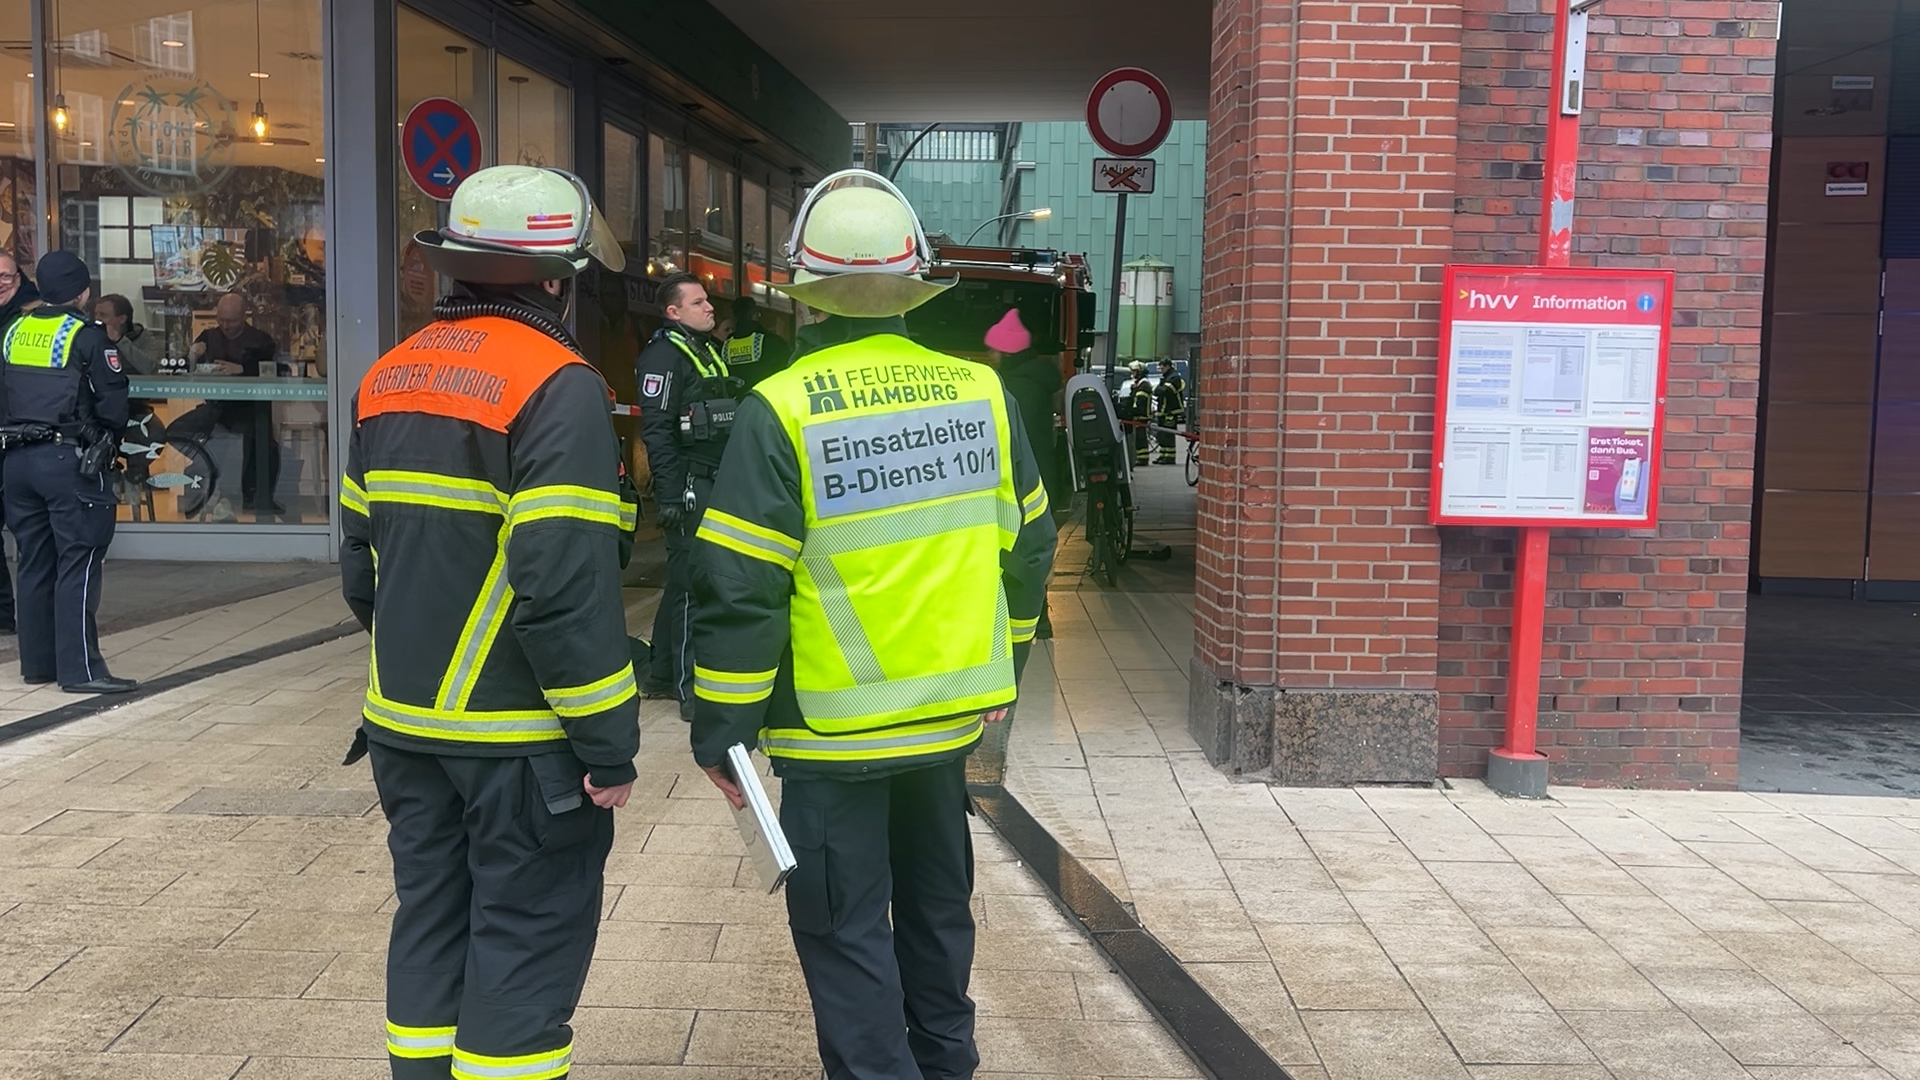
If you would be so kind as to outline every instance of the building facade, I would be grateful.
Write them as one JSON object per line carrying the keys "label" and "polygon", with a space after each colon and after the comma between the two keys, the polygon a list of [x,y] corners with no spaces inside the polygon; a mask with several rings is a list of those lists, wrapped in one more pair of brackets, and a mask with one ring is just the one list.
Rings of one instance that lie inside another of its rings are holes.
{"label": "building facade", "polygon": [[[924,128],[908,125],[879,125],[885,161],[899,164],[898,181],[929,229],[962,241],[977,231],[978,241],[1086,254],[1099,297],[1099,336],[1104,337],[1109,325],[1105,309],[1111,280],[1116,197],[1091,192],[1094,158],[1109,156],[1093,142],[1083,121],[1036,122],[940,126],[902,159],[899,155]],[[1193,360],[1201,340],[1202,221],[1205,189],[1206,124],[1198,120],[1174,122],[1165,143],[1150,156],[1156,161],[1157,187],[1151,195],[1130,197],[1124,262],[1148,256],[1171,265],[1173,281],[1173,356]],[[989,224],[997,216],[1040,207],[1051,212],[1039,220],[1015,219]],[[967,132],[970,138],[935,138],[954,129]],[[1104,355],[1104,346],[1096,345],[1093,355]]]}
{"label": "building facade", "polygon": [[[585,275],[576,319],[581,342],[623,401],[633,401],[633,358],[660,316],[651,284],[677,268],[696,272],[718,298],[753,295],[767,304],[771,324],[791,323],[792,309],[766,286],[788,272],[778,256],[800,185],[845,160],[848,124],[711,8],[691,7],[672,26],[644,25],[631,4],[586,2],[552,10],[459,1],[184,0],[168,15],[131,0],[33,0],[0,9],[0,246],[26,266],[56,246],[82,254],[97,274],[96,295],[125,297],[141,330],[123,350],[135,363],[139,424],[130,434],[116,557],[331,558],[335,547],[336,491],[353,388],[380,353],[426,322],[441,287],[410,237],[443,223],[447,204],[429,193],[436,171],[511,162],[565,168],[583,176],[629,252],[627,273]],[[251,326],[247,376],[217,374],[196,345],[215,330],[216,303],[226,293],[242,296]]]}
{"label": "building facade", "polygon": [[[1512,577],[1512,532],[1427,525],[1441,268],[1448,262],[1527,263],[1533,258],[1552,21],[1499,0],[1411,0],[1387,5],[1231,0],[1215,5],[1202,382],[1210,424],[1225,434],[1204,447],[1192,726],[1216,762],[1302,784],[1477,775],[1501,735]],[[1554,782],[1717,787],[1735,783],[1765,285],[1778,4],[1654,0],[1592,17],[1574,262],[1581,265],[1675,268],[1678,280],[1658,530],[1559,532],[1553,537],[1540,739]]]}

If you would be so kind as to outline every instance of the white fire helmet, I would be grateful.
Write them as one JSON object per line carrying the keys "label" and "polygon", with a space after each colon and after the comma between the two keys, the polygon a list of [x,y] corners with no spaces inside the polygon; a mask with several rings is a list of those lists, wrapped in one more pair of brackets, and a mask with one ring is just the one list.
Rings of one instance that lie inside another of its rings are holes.
{"label": "white fire helmet", "polygon": [[1129,371],[1136,377],[1144,377],[1147,372],[1147,366],[1145,362],[1140,360],[1133,360],[1129,366]]}
{"label": "white fire helmet", "polygon": [[882,176],[861,169],[848,169],[831,175],[816,184],[797,212],[787,250],[796,274],[794,282],[773,286],[802,303],[833,315],[872,318],[905,314],[948,289],[956,282],[929,282],[924,276],[931,266],[931,250],[919,221],[900,190]]}
{"label": "white fire helmet", "polygon": [[590,258],[616,273],[625,267],[625,254],[579,178],[562,170],[519,165],[501,165],[478,170],[459,185],[450,201],[448,226],[416,234],[427,261],[436,271],[460,282],[490,285],[519,285],[571,278],[585,269]]}

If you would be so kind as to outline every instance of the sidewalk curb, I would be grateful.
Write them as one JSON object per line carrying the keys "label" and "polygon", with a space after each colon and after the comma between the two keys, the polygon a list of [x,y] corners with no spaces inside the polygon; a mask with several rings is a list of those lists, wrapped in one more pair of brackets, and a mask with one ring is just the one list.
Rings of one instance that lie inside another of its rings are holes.
{"label": "sidewalk curb", "polygon": [[361,627],[350,619],[337,625],[299,635],[147,681],[131,693],[93,696],[0,726],[0,745],[63,726],[84,718],[115,710],[145,699],[211,677],[328,643],[361,631]]}
{"label": "sidewalk curb", "polygon": [[968,790],[980,814],[1045,885],[1064,914],[1078,923],[1198,1068],[1213,1080],[1292,1080],[1290,1074],[1269,1055],[1091,872],[1063,847],[1001,784],[971,783]]}

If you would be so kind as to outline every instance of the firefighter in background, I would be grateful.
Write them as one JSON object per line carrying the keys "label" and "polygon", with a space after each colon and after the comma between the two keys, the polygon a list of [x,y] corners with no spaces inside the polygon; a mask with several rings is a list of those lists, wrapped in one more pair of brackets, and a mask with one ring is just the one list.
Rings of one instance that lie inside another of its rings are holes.
{"label": "firefighter in background", "polygon": [[415,237],[433,268],[456,283],[429,325],[378,360],[359,386],[343,491],[343,595],[374,639],[362,724],[348,763],[368,752],[389,831],[397,897],[387,968],[387,1046],[395,1079],[565,1077],[572,1061],[572,1018],[594,949],[615,808],[627,802],[636,773],[638,702],[619,586],[623,543],[630,548],[635,507],[620,495],[621,464],[606,385],[564,327],[575,276],[592,258],[617,273],[625,259],[579,179],[559,170],[510,165],[479,170],[455,190],[447,227]]}
{"label": "firefighter in background", "polygon": [[783,780],[780,820],[799,864],[785,885],[790,927],[811,998],[822,1065],[832,1080],[961,1080],[975,1075],[974,1006],[967,993],[974,950],[965,762],[987,722],[1005,717],[1039,617],[1056,538],[1046,492],[1012,400],[993,369],[929,351],[909,340],[903,315],[949,287],[922,279],[931,256],[919,223],[897,187],[857,168],[823,179],[800,208],[789,247],[799,271],[793,284],[774,287],[827,314],[817,347],[759,385],[742,406],[695,552],[697,712],[691,734],[695,759],[737,807],[741,796],[724,766],[730,745],[763,746]]}
{"label": "firefighter in background", "polygon": [[717,320],[712,302],[697,276],[682,272],[664,277],[657,292],[667,319],[638,356],[639,419],[667,550],[667,579],[653,627],[648,672],[644,673],[642,689],[646,696],[677,699],[683,719],[691,720],[693,706],[693,658],[687,643],[694,615],[690,590],[690,564],[694,533],[707,503],[743,388],[712,336]]}
{"label": "firefighter in background", "polygon": [[1155,414],[1156,464],[1176,464],[1176,453],[1177,433],[1185,419],[1185,381],[1178,375],[1172,360],[1163,358],[1159,362],[1159,380],[1154,390]]}
{"label": "firefighter in background", "polygon": [[1154,390],[1147,378],[1147,366],[1143,361],[1135,360],[1129,366],[1131,378],[1126,390],[1127,417],[1132,423],[1130,431],[1135,466],[1148,466],[1151,435],[1149,428],[1153,421]]}

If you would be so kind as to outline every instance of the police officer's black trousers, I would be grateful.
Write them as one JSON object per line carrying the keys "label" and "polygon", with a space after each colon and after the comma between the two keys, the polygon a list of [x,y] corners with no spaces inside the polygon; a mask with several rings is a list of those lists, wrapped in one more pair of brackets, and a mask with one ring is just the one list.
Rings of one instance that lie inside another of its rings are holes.
{"label": "police officer's black trousers", "polygon": [[[693,659],[690,649],[690,632],[693,616],[691,585],[692,549],[700,518],[711,498],[714,483],[710,477],[695,476],[692,480],[695,497],[695,508],[684,517],[680,528],[666,532],[667,564],[666,582],[654,623],[648,678],[649,684],[671,686],[678,701],[685,703],[693,700]],[[663,493],[658,498],[682,498],[681,492]]]}
{"label": "police officer's black trousers", "polygon": [[102,563],[114,533],[116,500],[103,475],[85,480],[79,474],[79,450],[70,443],[43,443],[10,449],[3,460],[5,519],[19,546],[19,587],[16,605],[22,677],[30,681],[77,685],[110,675],[99,649],[96,619],[102,585]]}
{"label": "police officer's black trousers", "polygon": [[[394,1080],[445,1080],[458,1065],[474,1076],[564,1075],[572,1041],[571,1018],[585,982],[601,912],[604,868],[615,831],[612,812],[594,807],[581,790],[584,767],[566,752],[530,758],[470,758],[414,753],[374,743],[369,747],[374,777],[387,820],[398,900],[388,958],[388,1045]],[[540,1057],[518,1073],[497,1059]]]}
{"label": "police officer's black trousers", "polygon": [[[12,571],[4,550],[4,542],[0,542],[0,628],[11,629],[14,625],[15,612]],[[4,459],[0,457],[0,524],[4,524]]]}
{"label": "police officer's black trousers", "polygon": [[974,877],[963,760],[866,781],[794,776],[784,780],[780,820],[799,864],[785,885],[792,936],[811,996],[820,1055],[829,1080],[967,1080],[979,1065],[974,1035],[974,1005],[967,993],[974,952],[975,927],[969,905]]}

